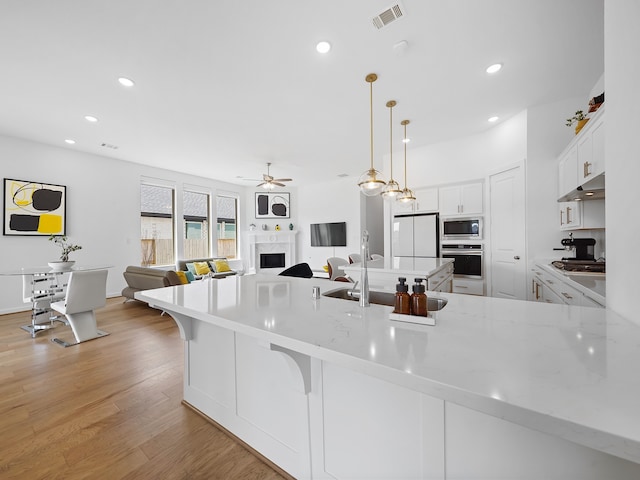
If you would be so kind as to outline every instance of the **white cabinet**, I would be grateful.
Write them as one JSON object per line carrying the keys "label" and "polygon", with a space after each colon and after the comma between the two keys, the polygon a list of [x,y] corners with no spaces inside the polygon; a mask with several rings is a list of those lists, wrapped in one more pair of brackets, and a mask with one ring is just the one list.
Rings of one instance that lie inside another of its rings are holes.
{"label": "white cabinet", "polygon": [[438,199],[438,187],[432,188],[421,188],[414,190],[415,201],[410,203],[394,202],[393,209],[394,214],[411,213],[438,212],[438,208],[439,204]]}
{"label": "white cabinet", "polygon": [[[558,169],[558,197],[560,201],[570,200],[588,190],[604,190],[604,179],[602,175],[605,171],[604,128],[604,106],[601,106],[597,112],[593,113],[590,119],[580,132],[569,144],[559,158]],[[578,187],[583,187],[583,192],[578,191]]]}
{"label": "white cabinet", "polygon": [[484,280],[476,279],[454,278],[453,281],[453,293],[458,293],[471,295],[484,296]]}
{"label": "white cabinet", "polygon": [[561,157],[559,165],[559,177],[558,196],[561,197],[568,194],[578,186],[577,168],[578,164],[577,147],[575,145]]}
{"label": "white cabinet", "polygon": [[605,228],[605,202],[602,198],[598,200],[563,202],[558,203],[558,219],[560,230],[593,229]]}
{"label": "white cabinet", "polygon": [[605,307],[570,285],[566,282],[547,272],[535,265],[532,269],[532,284],[531,299],[535,301],[549,303],[602,308]]}
{"label": "white cabinet", "polygon": [[435,292],[443,292],[452,293],[453,289],[453,262],[432,276],[427,279],[427,290]]}
{"label": "white cabinet", "polygon": [[483,184],[479,182],[447,187],[439,188],[439,210],[441,216],[454,216],[459,215],[482,214],[483,210]]}
{"label": "white cabinet", "polygon": [[605,171],[604,142],[604,122],[602,114],[587,124],[591,123],[590,127],[583,137],[579,139],[577,147],[578,154],[577,155],[578,162],[577,167],[578,184],[582,185]]}

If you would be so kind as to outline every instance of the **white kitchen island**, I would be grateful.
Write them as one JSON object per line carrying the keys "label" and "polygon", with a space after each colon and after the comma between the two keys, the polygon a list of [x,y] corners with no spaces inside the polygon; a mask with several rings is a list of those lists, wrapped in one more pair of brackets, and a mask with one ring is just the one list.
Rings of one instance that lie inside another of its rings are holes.
{"label": "white kitchen island", "polygon": [[[368,277],[371,288],[394,290],[400,276],[407,279],[407,285],[412,286],[415,278],[422,278],[426,280],[424,284],[429,291],[452,292],[453,268],[454,259],[444,258],[410,257],[394,257],[386,267],[384,259],[368,261]],[[361,263],[355,263],[338,267],[344,271],[349,277],[355,281],[360,279]]]}
{"label": "white kitchen island", "polygon": [[640,327],[607,310],[451,294],[438,294],[449,300],[445,308],[435,314],[438,325],[433,327],[388,321],[391,307],[375,305],[362,309],[353,301],[324,297],[312,300],[312,286],[318,285],[322,292],[349,286],[326,280],[252,274],[136,293],[137,298],[169,313],[176,320],[185,343],[184,399],[295,477],[333,479],[616,479],[640,479]]}

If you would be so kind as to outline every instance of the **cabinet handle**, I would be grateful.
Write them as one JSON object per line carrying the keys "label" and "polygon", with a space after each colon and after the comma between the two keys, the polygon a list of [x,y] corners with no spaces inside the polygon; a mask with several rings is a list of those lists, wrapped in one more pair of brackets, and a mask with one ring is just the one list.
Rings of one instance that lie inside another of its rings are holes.
{"label": "cabinet handle", "polygon": [[564,297],[568,299],[573,299],[573,297],[569,294],[565,292],[561,292]]}
{"label": "cabinet handle", "polygon": [[535,291],[535,297],[537,301],[540,297],[539,290],[540,285],[537,283],[536,282]]}
{"label": "cabinet handle", "polygon": [[564,211],[562,210],[560,210],[560,224],[561,226],[564,225],[563,218]]}
{"label": "cabinet handle", "polygon": [[590,166],[593,165],[589,162],[584,162],[583,167],[583,177],[585,178],[591,175]]}
{"label": "cabinet handle", "polygon": [[566,207],[566,216],[567,224],[571,224],[572,222],[570,215],[572,210],[571,207]]}
{"label": "cabinet handle", "polygon": [[456,288],[465,289],[469,288],[467,287],[469,286],[460,285],[456,285]]}

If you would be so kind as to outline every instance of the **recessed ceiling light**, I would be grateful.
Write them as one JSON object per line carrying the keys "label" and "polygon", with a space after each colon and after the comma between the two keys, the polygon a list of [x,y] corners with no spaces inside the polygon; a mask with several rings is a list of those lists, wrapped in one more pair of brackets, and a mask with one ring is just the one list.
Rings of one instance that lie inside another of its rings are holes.
{"label": "recessed ceiling light", "polygon": [[136,84],[133,81],[125,77],[120,77],[119,79],[118,77],[118,82],[122,85],[126,87],[132,87]]}
{"label": "recessed ceiling light", "polygon": [[487,120],[492,123],[496,122],[499,118],[500,117],[494,116],[491,117]]}
{"label": "recessed ceiling light", "polygon": [[502,69],[503,64],[499,63],[495,63],[497,64],[493,64],[486,68],[486,72],[490,74],[492,74],[497,72]]}
{"label": "recessed ceiling light", "polygon": [[87,115],[83,118],[89,122],[94,123],[98,121],[98,120],[95,116]]}
{"label": "recessed ceiling light", "polygon": [[594,196],[594,192],[586,192],[585,195],[588,196]]}
{"label": "recessed ceiling light", "polygon": [[320,41],[316,46],[316,50],[320,53],[328,53],[331,49],[331,45],[329,42],[325,41]]}
{"label": "recessed ceiling light", "polygon": [[65,143],[72,145],[76,143],[75,140],[69,139],[65,139]]}

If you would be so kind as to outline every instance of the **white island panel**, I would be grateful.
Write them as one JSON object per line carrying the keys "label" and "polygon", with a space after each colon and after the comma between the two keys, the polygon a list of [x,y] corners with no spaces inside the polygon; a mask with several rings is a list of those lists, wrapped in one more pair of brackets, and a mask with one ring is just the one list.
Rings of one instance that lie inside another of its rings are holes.
{"label": "white island panel", "polygon": [[[200,322],[255,339],[256,343],[246,342],[247,348],[262,348],[265,355],[285,355],[287,368],[265,368],[264,373],[278,376],[277,382],[292,382],[290,388],[307,401],[308,409],[305,418],[293,418],[301,429],[299,433],[265,432],[266,425],[255,412],[245,418],[221,408],[220,403],[203,394],[208,388],[191,389],[185,386],[185,400],[228,428],[259,451],[299,478],[334,478],[324,471],[325,459],[322,404],[338,406],[340,401],[323,391],[322,365],[330,364],[366,378],[371,377],[381,382],[352,381],[351,389],[369,391],[372,384],[391,384],[403,403],[414,404],[416,393],[445,403],[445,413],[452,404],[522,426],[531,436],[523,445],[533,442],[537,447],[518,449],[518,455],[541,455],[547,434],[562,440],[557,447],[561,451],[566,441],[567,453],[557,470],[568,472],[566,478],[580,478],[582,454],[592,462],[601,462],[602,456],[590,448],[636,462],[607,457],[607,478],[626,479],[622,471],[632,471],[640,479],[640,381],[636,372],[640,359],[640,328],[609,310],[440,293],[449,303],[439,313],[436,327],[399,324],[387,319],[392,307],[375,305],[361,309],[356,302],[325,297],[315,300],[311,298],[312,287],[318,285],[323,293],[336,288],[336,283],[326,280],[254,275],[220,280],[210,280],[138,293],[136,297],[170,313],[178,323],[188,351],[192,341],[207,343],[194,326]],[[201,348],[202,358],[191,357],[185,366],[186,379],[194,362],[210,362],[212,357]],[[373,413],[385,410],[383,396],[371,401]],[[513,432],[508,429],[495,429],[507,444]],[[347,459],[336,460],[337,450],[330,445],[332,468]],[[569,441],[583,446],[579,457],[568,452],[576,447]],[[339,466],[345,473],[357,471],[356,464]],[[367,403],[363,397],[351,404],[367,410]],[[497,470],[487,470],[484,478],[497,478]],[[496,463],[501,461],[499,453],[486,452]],[[426,478],[424,466],[412,478]],[[426,461],[423,457],[408,462],[413,466]],[[458,440],[446,433],[440,442]],[[253,394],[247,381],[242,395]],[[462,423],[463,427],[475,431],[478,425]],[[262,343],[279,350],[268,353]],[[415,429],[408,427],[409,437],[415,439]],[[341,389],[330,387],[332,396]],[[520,478],[529,478],[523,468]],[[416,415],[416,424],[424,417]],[[235,361],[227,368],[236,369]]]}

